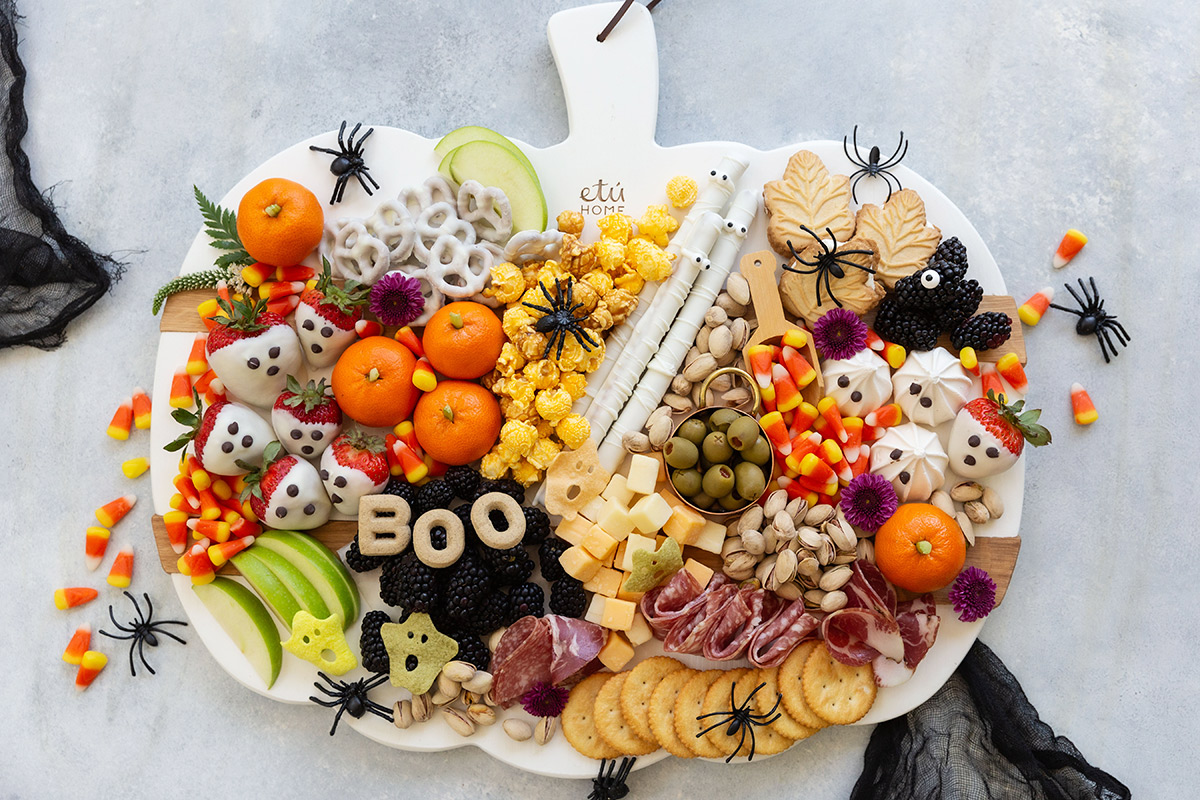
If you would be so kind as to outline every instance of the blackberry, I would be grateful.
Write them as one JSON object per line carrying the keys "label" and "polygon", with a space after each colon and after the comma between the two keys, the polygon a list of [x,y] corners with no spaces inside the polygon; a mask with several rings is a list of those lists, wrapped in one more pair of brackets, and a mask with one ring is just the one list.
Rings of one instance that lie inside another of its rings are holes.
{"label": "blackberry", "polygon": [[585,614],[588,602],[586,593],[581,582],[571,576],[566,576],[552,583],[550,592],[549,607],[551,612],[563,616],[573,618],[580,618]]}
{"label": "blackberry", "polygon": [[437,604],[439,595],[437,581],[439,571],[426,565],[417,558],[414,550],[409,550],[398,558],[389,560],[380,576],[380,597],[386,604],[403,608],[408,611],[427,612]]}
{"label": "blackberry", "polygon": [[523,616],[532,615],[539,618],[544,616],[545,593],[541,586],[530,581],[513,587],[509,592],[509,602],[508,617],[503,624],[510,625]]}
{"label": "blackberry", "polygon": [[968,266],[967,252],[965,247],[957,237],[953,237],[943,241],[939,244],[932,259],[948,262],[961,267],[964,273]]}
{"label": "blackberry", "polygon": [[526,490],[524,486],[514,479],[508,478],[504,478],[492,482],[492,491],[500,492],[508,495],[514,499],[519,504],[525,504]]}
{"label": "blackberry", "polygon": [[383,566],[389,557],[375,556],[364,556],[359,549],[357,534],[350,544],[344,556],[344,560],[347,566],[355,572],[360,573],[368,572]]}
{"label": "blackberry", "polygon": [[538,547],[538,559],[541,570],[542,577],[548,581],[557,581],[564,576],[565,572],[559,562],[559,557],[570,547],[570,543],[556,537],[548,538]]}
{"label": "blackberry", "polygon": [[414,502],[414,511],[418,514],[435,509],[449,508],[454,498],[454,491],[448,483],[441,479],[435,479],[429,481],[418,488]]}
{"label": "blackberry", "polygon": [[449,467],[443,476],[442,480],[451,487],[456,497],[466,500],[473,498],[481,480],[479,473],[466,465]]}
{"label": "blackberry", "polygon": [[549,537],[550,531],[550,523],[548,515],[542,509],[531,506],[522,507],[526,522],[526,530],[521,544],[532,546],[539,545]]}
{"label": "blackberry", "polygon": [[360,652],[362,665],[367,669],[376,673],[388,673],[390,669],[390,660],[379,630],[383,624],[393,622],[386,612],[375,610],[367,613],[362,619],[360,641]]}
{"label": "blackberry", "polygon": [[891,297],[887,297],[879,304],[874,326],[876,333],[883,338],[900,345],[909,350],[930,350],[935,347],[940,333],[936,320],[929,314],[924,312],[902,309],[895,304]]}
{"label": "blackberry", "polygon": [[447,617],[462,627],[470,622],[471,617],[491,591],[493,583],[492,575],[484,560],[468,549],[464,551],[456,564],[448,568],[448,577],[443,594]]}
{"label": "blackberry", "polygon": [[[942,278],[942,274],[932,261],[929,266],[897,281],[890,298],[899,308],[907,310],[934,310],[941,306],[950,283]],[[932,279],[936,274],[936,280]]]}
{"label": "blackberry", "polygon": [[488,635],[506,624],[511,606],[511,599],[500,590],[496,588],[490,595],[486,596],[464,621],[459,626],[464,633],[479,635]]}
{"label": "blackberry", "polygon": [[983,297],[983,289],[976,280],[967,280],[953,284],[948,291],[944,303],[935,311],[935,317],[941,331],[947,333],[951,332],[973,315],[977,309]]}
{"label": "blackberry", "polygon": [[515,585],[527,581],[532,574],[535,565],[523,545],[517,545],[511,548],[500,550],[487,547],[481,548],[482,554],[492,570],[496,582],[501,585]]}
{"label": "blackberry", "polygon": [[491,654],[486,644],[477,635],[462,633],[450,635],[459,643],[459,649],[455,659],[473,664],[479,671],[486,671],[490,664]]}
{"label": "blackberry", "polygon": [[998,347],[1010,338],[1012,327],[1011,319],[1005,314],[1000,312],[985,312],[969,319],[951,333],[951,344],[957,349],[969,346],[978,351],[989,350]]}
{"label": "blackberry", "polygon": [[412,507],[416,496],[418,487],[404,480],[395,478],[391,478],[383,490],[383,493],[404,498]]}
{"label": "blackberry", "polygon": [[462,522],[466,539],[469,545],[478,544],[478,538],[471,519],[471,513],[472,503],[468,502],[456,506],[452,511]]}

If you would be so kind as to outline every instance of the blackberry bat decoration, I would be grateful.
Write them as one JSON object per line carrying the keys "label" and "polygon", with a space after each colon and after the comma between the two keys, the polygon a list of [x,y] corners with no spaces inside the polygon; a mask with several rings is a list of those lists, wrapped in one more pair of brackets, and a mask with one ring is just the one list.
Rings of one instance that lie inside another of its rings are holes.
{"label": "blackberry bat decoration", "polygon": [[364,160],[363,149],[366,141],[374,131],[370,127],[356,142],[355,137],[362,123],[357,123],[351,131],[348,137],[344,137],[347,121],[342,121],[338,135],[338,150],[315,146],[310,146],[310,150],[329,154],[335,156],[330,165],[330,170],[337,178],[330,202],[330,206],[342,201],[347,184],[352,176],[356,178],[368,196],[373,194],[372,187],[367,185],[367,180],[376,189],[381,188],[370,174]]}
{"label": "blackberry bat decoration", "polygon": [[857,183],[864,177],[882,177],[888,187],[887,200],[893,194],[892,181],[895,181],[895,190],[902,188],[898,178],[888,170],[900,163],[907,153],[908,144],[901,130],[898,147],[889,158],[881,163],[881,152],[878,146],[872,146],[867,160],[863,160],[859,154],[857,142],[857,125],[853,131],[853,152],[849,146],[848,137],[843,138],[844,153],[851,162],[860,168],[850,175],[853,200],[857,203],[856,190]]}

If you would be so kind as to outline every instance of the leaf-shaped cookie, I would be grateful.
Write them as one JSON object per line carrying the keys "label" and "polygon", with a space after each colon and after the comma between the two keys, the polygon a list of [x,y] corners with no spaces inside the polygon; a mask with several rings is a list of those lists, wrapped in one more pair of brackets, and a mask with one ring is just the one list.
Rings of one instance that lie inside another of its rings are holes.
{"label": "leaf-shaped cookie", "polygon": [[[824,277],[820,277],[819,302],[817,281],[820,273],[802,274],[784,270],[780,282],[780,293],[784,307],[791,315],[802,318],[812,325],[827,312],[838,305],[861,316],[877,305],[885,293],[881,285],[871,280],[871,273],[845,263],[846,261],[871,269],[877,269],[878,260],[874,253],[876,247],[872,240],[859,236],[837,245],[837,251],[843,260],[839,266],[845,277],[836,278],[830,273],[827,287]],[[798,252],[804,260],[814,262],[824,252],[818,243],[807,237],[810,244]],[[803,270],[814,268],[793,261],[788,264]],[[841,254],[853,250],[868,250],[870,254]],[[830,297],[830,291],[837,302]]]}
{"label": "leaf-shaped cookie", "polygon": [[934,253],[941,238],[939,228],[927,225],[924,203],[918,194],[909,188],[894,193],[883,207],[868,203],[861,207],[857,216],[857,234],[871,239],[877,244],[879,261],[877,277],[889,290],[899,280],[923,267]]}
{"label": "leaf-shaped cookie", "polygon": [[804,225],[825,237],[827,227],[839,241],[850,238],[855,232],[855,219],[850,209],[851,195],[849,180],[845,175],[831,176],[820,158],[810,151],[802,150],[790,157],[782,179],[765,183],[763,193],[764,203],[768,216],[768,240],[773,250],[786,257],[792,256],[786,243],[790,239],[799,250],[801,241],[807,242],[811,239],[799,226]]}

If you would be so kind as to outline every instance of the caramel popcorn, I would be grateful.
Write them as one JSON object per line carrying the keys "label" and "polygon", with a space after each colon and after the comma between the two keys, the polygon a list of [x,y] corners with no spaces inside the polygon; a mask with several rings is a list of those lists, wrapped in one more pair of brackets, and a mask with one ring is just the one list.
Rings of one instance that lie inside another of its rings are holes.
{"label": "caramel popcorn", "polygon": [[510,377],[525,367],[526,363],[526,359],[520,352],[516,346],[510,342],[506,342],[503,346],[495,368],[495,371],[504,377]]}
{"label": "caramel popcorn", "polygon": [[560,213],[556,219],[557,229],[565,234],[572,234],[577,236],[582,233],[584,226],[584,216],[578,211],[567,210]]}
{"label": "caramel popcorn", "polygon": [[572,401],[578,400],[585,395],[586,391],[587,379],[584,374],[576,372],[561,373],[560,382],[562,386],[568,393],[571,397]]}

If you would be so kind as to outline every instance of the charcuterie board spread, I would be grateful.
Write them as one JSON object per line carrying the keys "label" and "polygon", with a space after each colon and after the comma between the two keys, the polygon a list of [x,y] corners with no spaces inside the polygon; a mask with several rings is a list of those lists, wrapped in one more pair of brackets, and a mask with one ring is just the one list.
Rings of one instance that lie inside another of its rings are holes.
{"label": "charcuterie board spread", "polygon": [[550,43],[562,76],[572,132],[562,144],[540,150],[474,125],[432,141],[397,128],[349,124],[282,151],[215,202],[195,190],[205,225],[176,277],[154,299],[163,316],[152,413],[154,528],[160,558],[205,646],[241,684],[282,701],[329,706],[333,733],[347,726],[398,749],[438,750],[472,744],[521,769],[562,776],[593,776],[598,760],[637,756],[639,767],[668,756],[746,762],[783,752],[831,725],[877,722],[904,713],[929,697],[951,673],[1006,590],[1018,555],[1024,447],[1050,440],[1023,403],[1026,353],[1016,306],[980,236],[952,203],[907,167],[910,146],[860,147],[861,133],[764,152],[719,141],[663,149],[653,142],[658,67],[650,13],[635,4],[603,43],[595,39],[617,4],[563,11],[550,20]]}

